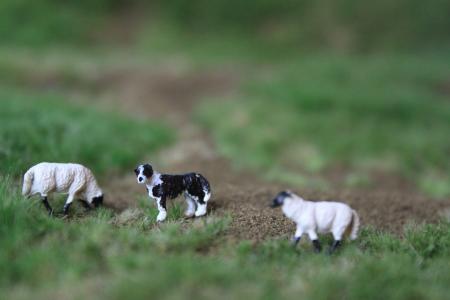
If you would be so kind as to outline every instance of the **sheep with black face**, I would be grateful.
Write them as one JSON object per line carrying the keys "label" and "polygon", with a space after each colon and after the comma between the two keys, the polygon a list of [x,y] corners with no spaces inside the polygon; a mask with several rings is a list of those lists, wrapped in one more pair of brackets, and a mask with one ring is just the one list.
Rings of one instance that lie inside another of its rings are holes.
{"label": "sheep with black face", "polygon": [[289,191],[284,191],[279,193],[273,201],[271,207],[277,207],[281,206],[285,216],[294,221],[297,227],[293,239],[294,245],[297,245],[304,233],[308,235],[313,244],[315,252],[321,252],[321,247],[317,233],[333,233],[334,241],[330,248],[329,252],[332,253],[341,245],[344,234],[348,233],[351,240],[356,239],[360,223],[359,215],[354,210],[344,203],[336,202],[317,202],[307,201],[300,197]]}
{"label": "sheep with black face", "polygon": [[64,215],[68,215],[70,206],[74,199],[80,200],[86,209],[92,206],[97,207],[103,203],[103,192],[99,187],[93,173],[87,168],[79,164],[67,163],[39,163],[28,170],[24,176],[22,192],[24,196],[30,197],[36,194],[40,194],[43,203],[47,210],[50,216],[54,212],[48,201],[48,197],[52,192],[69,194],[63,210]]}

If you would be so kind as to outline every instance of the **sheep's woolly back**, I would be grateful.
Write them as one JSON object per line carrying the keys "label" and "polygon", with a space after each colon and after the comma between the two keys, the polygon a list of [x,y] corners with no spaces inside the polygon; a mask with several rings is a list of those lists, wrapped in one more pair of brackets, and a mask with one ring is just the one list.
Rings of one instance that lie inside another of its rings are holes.
{"label": "sheep's woolly back", "polygon": [[29,196],[36,194],[41,194],[41,196],[45,196],[49,193],[58,192],[63,193],[67,193],[70,195],[79,197],[91,203],[93,197],[97,197],[102,195],[102,191],[99,187],[92,172],[87,168],[79,164],[45,163],[41,163],[30,168],[24,176],[24,182],[22,191],[24,195]]}
{"label": "sheep's woolly back", "polygon": [[34,174],[32,170],[30,170],[25,173],[23,180],[22,195],[25,196],[29,196],[33,182]]}
{"label": "sheep's woolly back", "polygon": [[353,240],[355,240],[357,237],[360,225],[360,220],[359,216],[355,210],[352,210],[352,215],[353,213],[352,220],[352,227],[350,235],[350,239]]}

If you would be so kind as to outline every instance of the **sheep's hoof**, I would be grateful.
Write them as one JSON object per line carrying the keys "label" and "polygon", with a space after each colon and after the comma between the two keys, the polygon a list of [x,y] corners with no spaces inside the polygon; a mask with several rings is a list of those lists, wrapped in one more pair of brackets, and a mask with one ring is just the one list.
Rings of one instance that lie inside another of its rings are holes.
{"label": "sheep's hoof", "polygon": [[322,249],[321,245],[319,241],[320,240],[314,240],[312,241],[314,248],[314,252],[316,253],[320,253]]}
{"label": "sheep's hoof", "polygon": [[291,241],[291,245],[295,248],[298,244],[299,243],[301,238],[293,237]]}
{"label": "sheep's hoof", "polygon": [[339,241],[335,240],[331,246],[328,251],[328,255],[331,255],[335,253],[338,248],[342,245],[341,241]]}

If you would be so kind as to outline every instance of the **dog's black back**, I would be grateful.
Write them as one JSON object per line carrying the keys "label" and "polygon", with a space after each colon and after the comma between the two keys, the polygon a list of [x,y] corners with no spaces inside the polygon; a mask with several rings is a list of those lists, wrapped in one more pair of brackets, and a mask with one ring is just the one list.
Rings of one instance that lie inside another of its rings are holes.
{"label": "dog's black back", "polygon": [[202,204],[204,198],[206,193],[210,193],[210,187],[209,183],[202,175],[195,173],[190,173],[182,175],[174,175],[162,174],[160,177],[161,183],[153,188],[153,194],[157,197],[164,197],[170,199],[176,198],[184,192],[186,192],[194,197],[198,197],[198,201]]}

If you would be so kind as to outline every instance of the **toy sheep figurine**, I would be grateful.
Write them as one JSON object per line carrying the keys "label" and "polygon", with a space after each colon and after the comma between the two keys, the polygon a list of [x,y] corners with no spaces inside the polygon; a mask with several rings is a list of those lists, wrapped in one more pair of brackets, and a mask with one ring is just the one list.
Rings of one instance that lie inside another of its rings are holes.
{"label": "toy sheep figurine", "polygon": [[346,204],[337,202],[315,202],[307,201],[289,191],[283,191],[273,200],[272,207],[282,206],[282,210],[286,217],[292,220],[296,223],[297,227],[295,234],[293,238],[294,245],[297,245],[304,233],[308,234],[316,253],[321,252],[321,246],[316,232],[323,233],[332,233],[334,240],[329,251],[330,255],[340,246],[344,234],[348,234],[351,240],[356,239],[360,223],[358,214]]}
{"label": "toy sheep figurine", "polygon": [[89,169],[79,164],[47,163],[43,162],[34,166],[27,171],[24,176],[22,192],[24,196],[30,197],[36,194],[40,194],[43,203],[49,214],[53,215],[53,210],[48,201],[48,195],[55,192],[69,194],[64,207],[63,212],[65,216],[68,215],[70,206],[74,199],[80,200],[85,208],[89,209],[92,206],[97,207],[103,203],[103,194],[96,181],[95,177]]}

